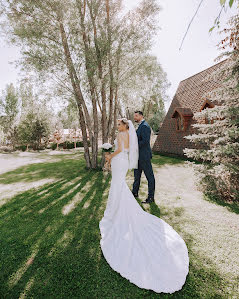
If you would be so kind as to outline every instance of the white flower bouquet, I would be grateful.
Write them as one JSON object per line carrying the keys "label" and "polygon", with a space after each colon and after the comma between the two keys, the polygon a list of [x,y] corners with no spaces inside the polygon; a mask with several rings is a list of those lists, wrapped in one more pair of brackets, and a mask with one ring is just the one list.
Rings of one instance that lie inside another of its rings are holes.
{"label": "white flower bouquet", "polygon": [[[106,154],[110,154],[108,153],[112,152],[112,145],[109,143],[105,143],[103,144],[99,147],[103,149],[101,150]],[[110,172],[111,170],[111,166],[109,161],[106,161],[103,168],[103,171],[107,171]]]}
{"label": "white flower bouquet", "polygon": [[103,143],[105,144],[101,144],[103,145],[99,147],[101,147],[103,152],[111,152],[112,150],[112,145],[109,143]]}

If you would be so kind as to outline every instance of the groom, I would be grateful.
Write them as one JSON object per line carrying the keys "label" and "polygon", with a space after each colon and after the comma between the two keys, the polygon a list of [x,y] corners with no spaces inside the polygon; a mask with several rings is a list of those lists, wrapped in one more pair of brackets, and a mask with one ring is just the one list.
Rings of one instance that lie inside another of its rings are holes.
{"label": "groom", "polygon": [[146,200],[141,203],[149,203],[154,202],[155,184],[155,179],[151,163],[152,153],[150,146],[150,140],[151,130],[149,125],[144,119],[142,111],[135,111],[134,115],[134,119],[139,125],[136,131],[138,139],[139,148],[139,152],[138,169],[134,169],[134,179],[133,188],[132,192],[135,198],[138,197],[138,193],[140,185],[140,181],[142,172],[143,170],[148,182],[148,196]]}

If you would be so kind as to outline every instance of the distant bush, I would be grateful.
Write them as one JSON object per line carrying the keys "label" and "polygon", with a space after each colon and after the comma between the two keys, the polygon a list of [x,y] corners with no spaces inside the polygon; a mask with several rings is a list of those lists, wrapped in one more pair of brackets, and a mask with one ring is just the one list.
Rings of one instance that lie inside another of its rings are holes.
{"label": "distant bush", "polygon": [[16,150],[20,150],[24,152],[25,150],[26,152],[27,146],[25,145],[20,145],[15,147]]}
{"label": "distant bush", "polygon": [[64,141],[66,142],[63,142],[62,146],[63,144],[63,149],[72,149],[76,146],[74,146],[74,142]]}
{"label": "distant bush", "polygon": [[82,141],[78,141],[77,143],[76,141],[76,147],[83,147],[83,142]]}
{"label": "distant bush", "polygon": [[[76,147],[83,147],[83,141],[79,141],[77,142],[76,143]],[[90,142],[88,139],[87,144],[88,142],[88,146],[90,146]]]}
{"label": "distant bush", "polygon": [[54,142],[51,146],[51,149],[54,150],[57,148],[57,144],[55,143]]}
{"label": "distant bush", "polygon": [[[67,141],[62,142],[64,143],[59,143],[58,146],[59,148],[68,149],[74,149],[75,147],[75,143],[73,142]],[[82,141],[78,141],[77,143],[76,141],[76,145],[77,149],[79,147],[83,147],[83,143]],[[54,150],[57,148],[57,144],[56,143],[52,143],[54,144],[51,144],[51,149]],[[88,146],[90,146],[90,142],[88,139]]]}
{"label": "distant bush", "polygon": [[20,145],[20,150],[24,151],[22,152],[26,151],[27,147],[26,145],[22,145],[21,147]]}

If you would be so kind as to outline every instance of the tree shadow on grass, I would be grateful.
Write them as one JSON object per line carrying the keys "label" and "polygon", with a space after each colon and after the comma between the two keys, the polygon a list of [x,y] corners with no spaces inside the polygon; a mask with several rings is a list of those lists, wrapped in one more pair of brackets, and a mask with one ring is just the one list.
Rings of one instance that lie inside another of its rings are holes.
{"label": "tree shadow on grass", "polygon": [[50,163],[49,162],[43,163],[39,163],[23,166],[12,171],[7,172],[0,175],[0,184],[8,184],[20,182],[30,182],[47,178],[65,179],[69,181],[79,176],[86,171],[85,166],[85,162],[83,159],[79,159],[75,160],[69,157],[60,157],[59,161]]}
{"label": "tree shadow on grass", "polygon": [[[90,171],[83,171],[85,165],[77,164],[76,169],[70,160],[64,164],[67,172],[63,172],[62,164],[53,163],[56,167],[38,164],[39,168],[26,168],[26,178],[22,175],[22,179],[28,179],[32,170],[36,178],[42,178],[44,169],[48,169],[46,177],[54,177],[58,180],[54,183],[47,184],[37,189],[32,189],[18,195],[1,207],[0,233],[1,249],[0,254],[1,258],[0,293],[0,298],[17,298],[25,292],[26,297],[39,298],[210,298],[219,298],[220,294],[217,290],[221,288],[221,277],[214,271],[206,269],[200,262],[200,258],[191,252],[190,271],[186,283],[182,290],[173,294],[158,294],[152,291],[139,288],[110,268],[103,255],[100,246],[100,239],[99,222],[103,216],[108,195],[110,176],[105,176],[102,172]],[[12,176],[17,176],[15,180],[19,181],[18,172],[14,171],[1,179],[14,182]],[[157,205],[152,203],[149,211],[160,218],[160,210]],[[187,245],[190,251],[192,239],[189,235],[185,237]],[[171,212],[161,208],[161,216]],[[71,207],[67,213],[63,213],[65,206]]]}

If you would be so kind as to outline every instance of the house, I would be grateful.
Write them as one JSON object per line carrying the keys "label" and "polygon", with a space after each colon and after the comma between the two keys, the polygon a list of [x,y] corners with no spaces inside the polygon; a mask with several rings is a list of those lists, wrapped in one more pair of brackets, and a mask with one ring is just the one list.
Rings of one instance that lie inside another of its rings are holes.
{"label": "house", "polygon": [[193,119],[193,114],[207,108],[212,108],[217,103],[213,103],[204,95],[219,86],[219,82],[217,82],[210,76],[215,70],[219,69],[226,60],[225,60],[217,64],[180,82],[176,92],[162,125],[159,130],[159,132],[152,149],[155,152],[163,154],[184,156],[183,149],[186,148],[203,148],[207,146],[202,144],[197,146],[184,137],[185,136],[197,133],[197,129],[191,126],[197,121]]}
{"label": "house", "polygon": [[62,143],[66,141],[70,141],[71,142],[76,141],[81,141],[82,139],[81,133],[80,129],[60,129],[58,130],[54,130],[56,131],[52,134],[51,135],[49,139],[49,142],[55,142]]}

